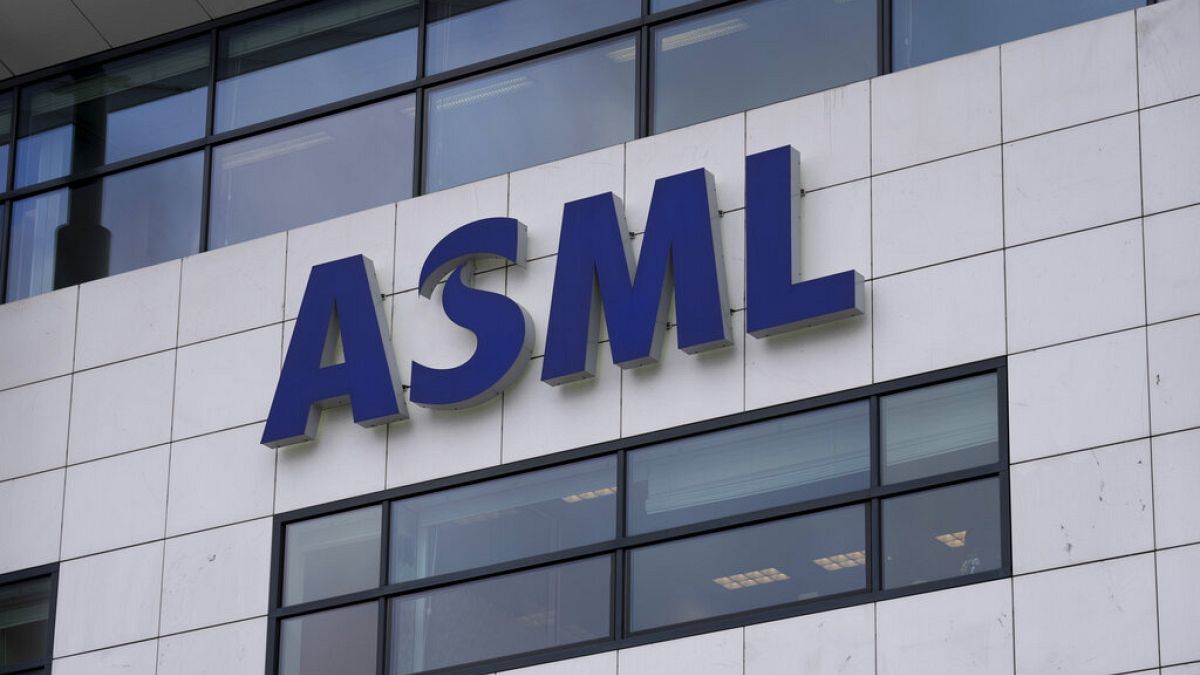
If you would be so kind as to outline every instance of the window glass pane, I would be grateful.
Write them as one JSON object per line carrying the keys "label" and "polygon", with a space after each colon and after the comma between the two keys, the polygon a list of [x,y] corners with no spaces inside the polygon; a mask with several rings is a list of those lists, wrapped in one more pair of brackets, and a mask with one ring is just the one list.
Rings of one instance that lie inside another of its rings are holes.
{"label": "window glass pane", "polygon": [[375,675],[379,613],[379,603],[373,602],[335,609],[283,620],[280,627],[279,675],[327,675],[331,673],[342,675]]}
{"label": "window glass pane", "polygon": [[217,90],[216,129],[224,131],[378,90],[416,78],[418,0],[340,0],[324,2],[273,15],[221,32]]}
{"label": "window glass pane", "polygon": [[430,90],[428,108],[426,190],[433,191],[630,140],[635,135],[635,89],[636,47],[634,38],[622,38]]}
{"label": "window glass pane", "polygon": [[22,187],[197,139],[205,134],[209,69],[208,38],[198,38],[111,63],[90,71],[70,73],[27,87],[22,93],[18,124],[16,186]]}
{"label": "window glass pane", "polygon": [[862,401],[722,430],[647,447],[629,453],[628,533],[636,534],[868,488],[870,479],[870,430],[868,402]]}
{"label": "window glass pane", "polygon": [[430,0],[426,71],[432,74],[532,47],[638,17],[641,10],[641,0],[505,0]]}
{"label": "window glass pane", "polygon": [[631,630],[637,631],[867,588],[865,507],[858,505],[635,549],[631,554],[630,611]]}
{"label": "window glass pane", "polygon": [[657,12],[684,6],[698,1],[696,0],[651,0],[651,12]]}
{"label": "window glass pane", "polygon": [[945,0],[894,0],[892,28],[893,70],[899,70],[1006,42],[1145,5],[1145,0],[1057,0],[1051,3],[1044,0],[972,0],[968,2],[949,2]]}
{"label": "window glass pane", "polygon": [[999,480],[992,478],[892,498],[884,500],[882,516],[884,559],[884,588],[895,588],[986,571],[999,569],[1001,565],[1001,532]]}
{"label": "window glass pane", "polygon": [[397,501],[392,504],[391,579],[393,583],[473,568],[566,549],[612,539],[616,533],[616,456],[609,456]]}
{"label": "window glass pane", "polygon": [[995,374],[988,374],[886,396],[881,399],[881,440],[884,456],[881,479],[885,485],[997,462],[999,457],[997,383]]}
{"label": "window glass pane", "polygon": [[10,92],[0,93],[0,193],[7,190],[9,156],[11,141],[12,109],[12,97]]}
{"label": "window glass pane", "polygon": [[321,221],[408,198],[412,191],[414,105],[412,96],[404,96],[214,148],[209,245],[214,248]]}
{"label": "window glass pane", "polygon": [[336,596],[380,586],[380,541],[382,525],[382,506],[369,507],[287,525],[284,536],[284,570],[283,605],[289,605]]}
{"label": "window glass pane", "polygon": [[7,295],[9,301],[190,255],[199,251],[203,176],[203,154],[198,152],[112,175],[71,189],[61,189],[13,203]]}
{"label": "window glass pane", "polygon": [[48,656],[49,604],[51,585],[49,576],[0,586],[0,668],[43,659]]}
{"label": "window glass pane", "polygon": [[400,597],[391,601],[391,672],[395,675],[451,666],[508,655],[610,637],[611,557],[605,556],[554,566],[535,569]]}
{"label": "window glass pane", "polygon": [[877,74],[878,27],[876,21],[877,0],[760,0],[673,23],[653,31],[654,56],[653,131],[660,132],[867,78]]}

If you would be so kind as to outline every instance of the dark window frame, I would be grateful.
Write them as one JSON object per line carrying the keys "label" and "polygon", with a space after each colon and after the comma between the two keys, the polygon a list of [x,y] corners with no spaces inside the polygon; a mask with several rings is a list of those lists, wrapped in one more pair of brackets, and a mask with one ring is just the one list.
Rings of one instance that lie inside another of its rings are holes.
{"label": "dark window frame", "polygon": [[46,650],[42,658],[11,666],[0,665],[0,675],[18,675],[34,670],[49,675],[52,671],[58,584],[59,563],[52,563],[46,565],[0,574],[0,587],[10,584],[42,578],[49,578],[50,590],[47,626],[47,639]]}
{"label": "dark window frame", "polygon": [[[999,357],[871,385],[514,462],[274,515],[266,674],[276,674],[281,622],[286,618],[366,602],[378,602],[380,618],[377,646],[377,674],[388,673],[388,598],[547,565],[603,555],[613,556],[611,637],[423,672],[440,673],[475,673],[500,671],[765,622],[1010,577],[1012,573],[1007,374],[1007,357]],[[627,453],[643,446],[863,399],[870,401],[871,483],[867,489],[631,536],[624,532],[628,473]],[[669,541],[856,504],[866,505],[868,584],[866,589],[635,632],[629,632],[629,551],[638,546]],[[605,542],[402,583],[388,583],[391,501],[614,453],[618,463],[617,537]],[[1000,537],[1001,565],[998,569],[892,589],[883,589],[881,556],[882,544],[881,512],[883,498],[986,478],[998,478],[1000,495]],[[880,396],[989,372],[997,375],[998,458],[995,463],[890,485],[880,484],[881,457],[879,400]],[[377,504],[384,505],[378,588],[287,606],[282,605],[284,530],[291,523]]]}

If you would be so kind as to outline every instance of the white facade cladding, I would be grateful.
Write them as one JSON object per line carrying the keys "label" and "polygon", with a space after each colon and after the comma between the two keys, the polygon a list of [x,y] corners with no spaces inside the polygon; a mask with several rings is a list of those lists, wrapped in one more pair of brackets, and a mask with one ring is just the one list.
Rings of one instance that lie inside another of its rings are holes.
{"label": "white facade cladding", "polygon": [[[1200,239],[1200,1],[1170,0],[1142,9],[113,277],[0,306],[0,574],[59,562],[53,648],[55,673],[263,673],[267,657],[274,515],[297,509],[988,359],[1006,357],[1012,577],[531,666],[522,672],[636,675],[666,673],[1200,673]],[[464,412],[409,407],[410,420],[368,430],[354,424],[346,407],[325,411],[317,441],[273,450],[258,443],[311,266],[358,253],[373,259],[404,384],[412,362],[446,368],[468,359],[476,341],[417,292],[418,272],[432,245],[461,224],[495,215],[516,218],[528,227],[528,265],[480,269],[475,285],[515,298],[535,320],[532,364],[503,396]],[[601,343],[595,379],[553,388],[539,382],[563,202],[610,191],[622,197],[637,252],[655,178],[704,167],[714,176],[735,344],[697,357],[678,351],[669,327],[661,364],[621,371]],[[806,280],[854,268],[867,278],[865,315],[762,340],[744,335],[744,161],[749,154],[791,144],[801,155],[800,270]]]}

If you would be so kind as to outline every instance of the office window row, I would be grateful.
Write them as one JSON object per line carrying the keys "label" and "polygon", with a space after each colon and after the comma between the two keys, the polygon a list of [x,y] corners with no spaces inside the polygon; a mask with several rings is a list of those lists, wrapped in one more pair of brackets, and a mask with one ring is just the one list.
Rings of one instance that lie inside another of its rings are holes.
{"label": "office window row", "polygon": [[52,656],[55,595],[57,587],[57,564],[49,566],[0,575],[0,673],[7,675],[38,675],[49,672]]}
{"label": "office window row", "polygon": [[1008,498],[1003,365],[985,364],[992,369],[969,368],[856,392],[801,410],[793,405],[727,420],[724,428],[672,431],[633,440],[616,449],[598,448],[493,471],[496,475],[426,491],[411,488],[276,518],[269,675],[411,673],[464,666],[496,670],[785,616],[996,578],[1008,574]]}
{"label": "office window row", "polygon": [[121,58],[0,92],[0,192],[8,191],[10,236],[2,251],[9,259],[2,299],[12,300],[361,210],[875,76],[886,72],[1141,4],[1144,0],[961,3],[961,7],[931,0],[652,0],[645,9],[642,0],[321,0],[266,14]]}

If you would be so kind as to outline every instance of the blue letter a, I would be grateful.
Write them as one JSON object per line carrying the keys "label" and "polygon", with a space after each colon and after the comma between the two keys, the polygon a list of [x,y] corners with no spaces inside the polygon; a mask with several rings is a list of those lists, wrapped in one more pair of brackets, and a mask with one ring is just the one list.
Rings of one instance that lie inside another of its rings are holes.
{"label": "blue letter a", "polygon": [[[350,402],[355,422],[363,426],[373,426],[407,418],[373,266],[369,259],[359,255],[318,265],[312,268],[261,442],[269,447],[278,447],[314,439],[322,409]],[[345,358],[343,363],[333,363],[339,328]]]}

